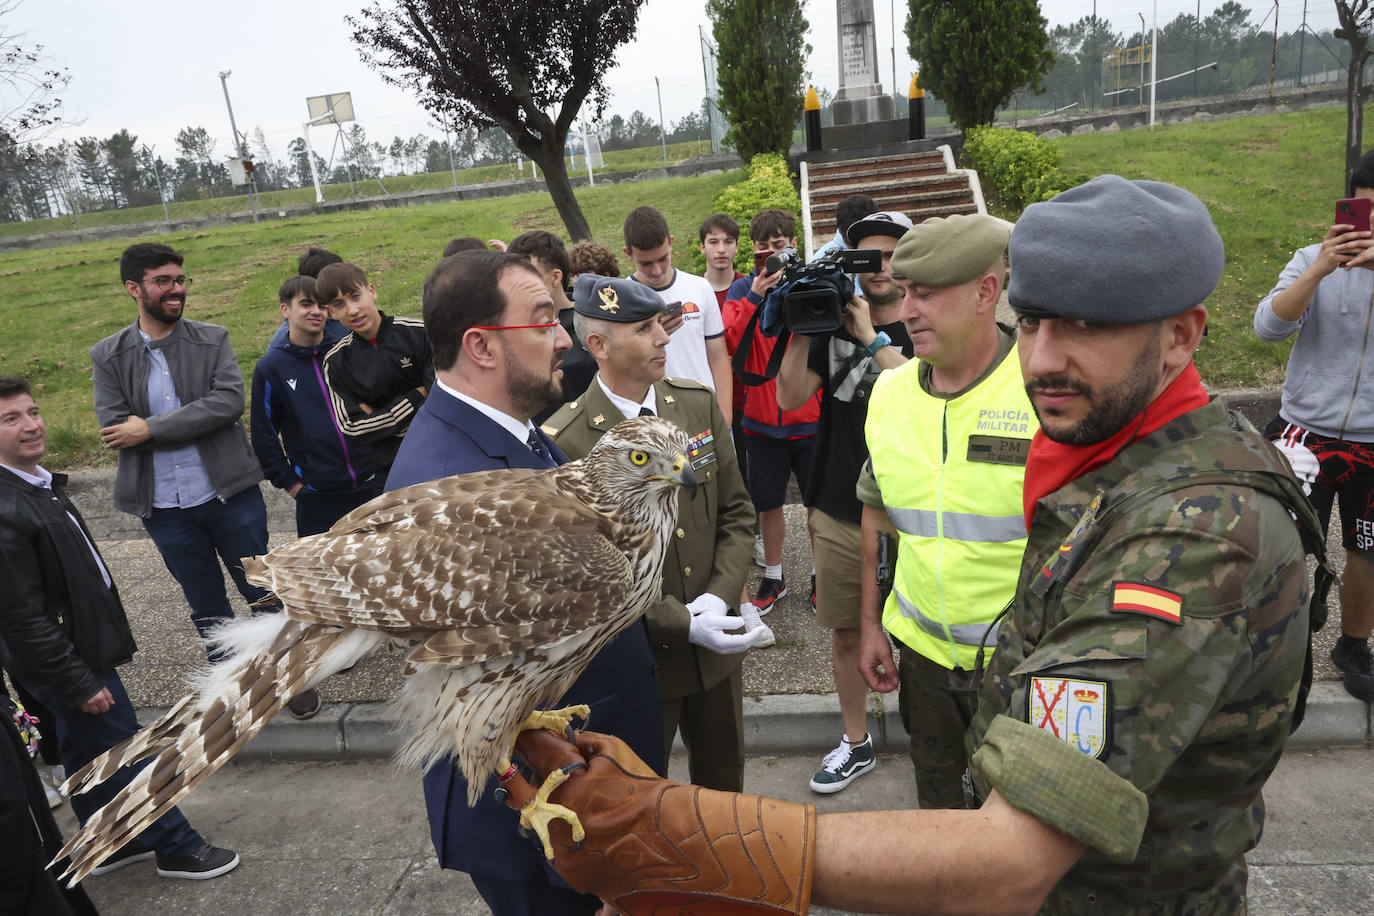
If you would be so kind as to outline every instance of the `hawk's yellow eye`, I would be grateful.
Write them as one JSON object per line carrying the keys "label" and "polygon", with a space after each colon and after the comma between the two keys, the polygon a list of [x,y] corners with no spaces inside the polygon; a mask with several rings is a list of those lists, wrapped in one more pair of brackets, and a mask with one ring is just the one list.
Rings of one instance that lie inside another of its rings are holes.
{"label": "hawk's yellow eye", "polygon": [[648,456],[645,452],[637,450],[630,451],[630,459],[635,466],[644,466],[648,461]]}

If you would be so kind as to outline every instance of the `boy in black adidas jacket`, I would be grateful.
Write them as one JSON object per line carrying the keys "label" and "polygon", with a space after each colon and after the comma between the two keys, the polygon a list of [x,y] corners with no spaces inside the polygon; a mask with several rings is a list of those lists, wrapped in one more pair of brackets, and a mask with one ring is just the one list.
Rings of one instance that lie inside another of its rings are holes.
{"label": "boy in black adidas jacket", "polygon": [[349,331],[326,355],[324,367],[334,417],[343,433],[357,443],[369,445],[378,490],[384,489],[385,479],[405,431],[435,380],[429,345],[421,319],[385,315],[376,308],[376,291],[358,266],[345,262],[324,267],[316,281],[316,298],[329,306],[332,316]]}

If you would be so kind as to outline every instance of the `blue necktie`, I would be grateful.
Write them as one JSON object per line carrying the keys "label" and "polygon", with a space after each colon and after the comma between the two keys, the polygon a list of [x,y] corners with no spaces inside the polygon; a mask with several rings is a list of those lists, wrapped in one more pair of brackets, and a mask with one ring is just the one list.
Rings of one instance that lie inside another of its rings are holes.
{"label": "blue necktie", "polygon": [[527,444],[533,453],[544,462],[546,467],[554,467],[555,465],[552,455],[535,429],[530,429],[528,437]]}
{"label": "blue necktie", "polygon": [[655,416],[655,413],[650,409],[641,405],[638,415],[639,417],[650,416]]}

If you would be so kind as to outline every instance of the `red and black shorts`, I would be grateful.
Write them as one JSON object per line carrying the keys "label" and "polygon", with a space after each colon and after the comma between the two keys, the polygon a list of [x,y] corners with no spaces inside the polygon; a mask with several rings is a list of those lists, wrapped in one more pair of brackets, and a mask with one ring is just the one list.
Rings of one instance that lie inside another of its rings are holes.
{"label": "red and black shorts", "polygon": [[1317,460],[1320,468],[1316,479],[1311,485],[1310,499],[1320,518],[1324,529],[1328,529],[1334,501],[1339,503],[1344,548],[1374,558],[1374,443],[1357,442],[1323,436],[1290,423],[1280,417],[1273,421],[1265,431],[1266,436],[1278,444],[1309,449]]}

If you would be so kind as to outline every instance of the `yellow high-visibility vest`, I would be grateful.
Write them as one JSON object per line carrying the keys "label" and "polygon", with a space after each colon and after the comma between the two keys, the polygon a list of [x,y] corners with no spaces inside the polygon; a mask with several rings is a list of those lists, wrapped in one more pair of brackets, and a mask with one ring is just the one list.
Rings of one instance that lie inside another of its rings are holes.
{"label": "yellow high-visibility vest", "polygon": [[979,385],[955,399],[936,398],[920,388],[917,359],[880,375],[872,393],[866,421],[866,433],[873,469],[888,515],[900,535],[894,586],[883,610],[884,629],[907,646],[943,666],[971,670],[980,644],[990,653],[997,640],[991,624],[1012,597],[1026,540],[1022,495],[1025,460],[1038,423],[1024,389],[1017,353],[1014,347]]}

